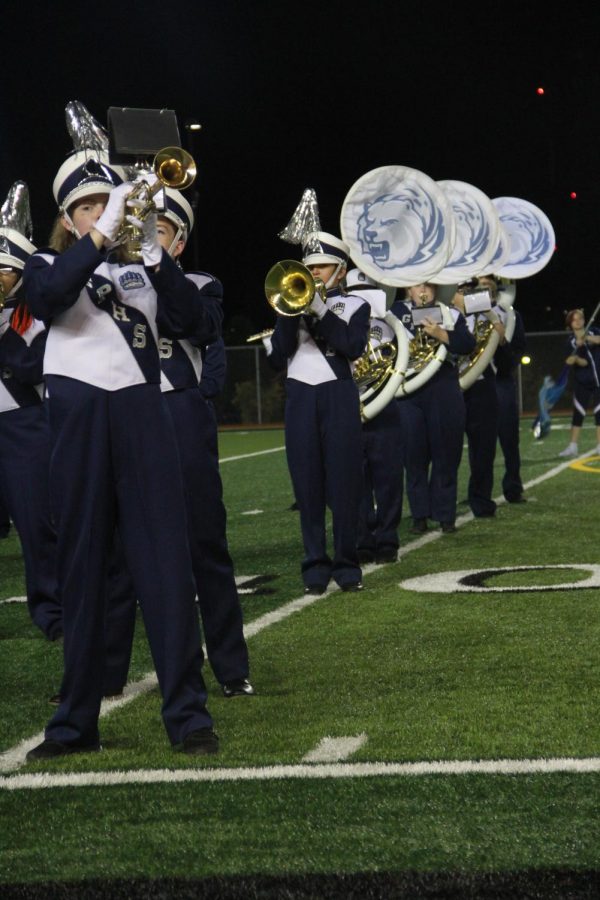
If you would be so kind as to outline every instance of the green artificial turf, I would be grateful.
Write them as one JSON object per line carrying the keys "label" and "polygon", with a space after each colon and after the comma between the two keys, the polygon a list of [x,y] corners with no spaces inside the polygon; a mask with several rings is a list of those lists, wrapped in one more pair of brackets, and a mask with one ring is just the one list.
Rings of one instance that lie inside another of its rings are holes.
{"label": "green artificial turf", "polygon": [[[396,564],[365,568],[362,594],[333,591],[270,625],[262,617],[302,598],[300,530],[282,449],[238,460],[231,457],[284,447],[281,431],[222,432],[220,442],[230,546],[241,587],[246,627],[263,626],[248,640],[256,697],[225,700],[207,665],[209,705],[222,746],[217,757],[189,758],[169,746],[160,718],[160,698],[156,688],[101,719],[102,752],[24,766],[5,778],[36,772],[59,773],[298,766],[324,737],[366,737],[348,762],[382,764],[426,761],[584,758],[600,756],[600,625],[598,588],[577,587],[590,574],[577,564],[597,564],[598,468],[556,470],[567,432],[555,427],[544,441],[535,441],[525,420],[521,443],[527,504],[500,504],[495,518],[465,521],[453,535],[434,534],[425,542],[410,536],[408,511],[401,525],[401,557]],[[304,873],[451,872],[494,873],[556,869],[600,870],[600,775],[596,773],[338,776],[320,778],[265,778],[256,780],[55,787],[1,791],[0,880],[4,883],[142,877],[152,878]],[[61,647],[46,641],[29,622],[25,604],[0,604],[2,751],[41,732],[52,710],[47,701],[60,682]],[[0,544],[0,597],[20,596],[24,591],[18,542],[14,534]],[[429,575],[495,570],[470,590],[438,593],[426,587]],[[152,670],[142,623],[138,618],[130,681]],[[495,572],[502,568],[558,565],[566,568]],[[461,467],[459,501],[466,497],[466,458]],[[401,586],[415,577],[425,579],[418,590]]]}

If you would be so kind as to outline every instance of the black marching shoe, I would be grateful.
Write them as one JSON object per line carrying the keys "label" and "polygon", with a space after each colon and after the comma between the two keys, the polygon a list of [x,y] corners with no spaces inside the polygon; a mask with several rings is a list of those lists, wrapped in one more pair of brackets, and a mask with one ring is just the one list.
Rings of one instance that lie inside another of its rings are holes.
{"label": "black marching shoe", "polygon": [[365,548],[361,548],[357,550],[357,554],[358,560],[360,564],[367,564],[375,562],[375,553],[373,550]]}
{"label": "black marching shoe", "polygon": [[320,596],[324,594],[327,590],[327,586],[319,585],[307,585],[304,589],[304,595]]}
{"label": "black marching shoe", "polygon": [[377,564],[392,563],[397,561],[398,557],[398,553],[397,549],[390,547],[377,551],[375,560]]}
{"label": "black marching shoe", "polygon": [[410,534],[424,534],[428,530],[427,519],[425,518],[413,518],[413,524],[410,530]]}
{"label": "black marching shoe", "polygon": [[254,695],[255,691],[251,683],[245,677],[227,682],[222,685],[222,690],[225,697],[230,698],[236,696],[247,696]]}
{"label": "black marching shoe", "polygon": [[511,498],[506,498],[507,502],[513,504],[523,503],[527,502],[527,498],[521,494],[519,496]]}
{"label": "black marching shoe", "polygon": [[358,581],[356,582],[352,582],[346,583],[341,585],[341,590],[344,592],[358,592],[363,590],[363,586],[362,582]]}
{"label": "black marching shoe", "polygon": [[441,522],[441,528],[442,532],[447,534],[450,533],[455,533],[457,529],[454,523],[450,522]]}
{"label": "black marching shoe", "polygon": [[190,755],[205,755],[216,754],[219,749],[219,744],[218,737],[212,728],[206,727],[191,732],[185,737],[182,743],[183,752]]}
{"label": "black marching shoe", "polygon": [[77,753],[97,752],[101,750],[101,744],[86,745],[66,744],[59,741],[46,738],[43,742],[28,752],[25,759],[30,762],[53,759],[62,756]]}

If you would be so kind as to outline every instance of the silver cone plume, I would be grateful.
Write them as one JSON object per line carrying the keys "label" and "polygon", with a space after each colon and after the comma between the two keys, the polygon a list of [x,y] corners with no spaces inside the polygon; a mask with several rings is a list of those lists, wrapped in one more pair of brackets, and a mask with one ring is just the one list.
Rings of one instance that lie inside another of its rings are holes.
{"label": "silver cone plume", "polygon": [[314,247],[307,245],[308,236],[321,231],[316,193],[313,188],[305,188],[302,197],[287,226],[278,235],[281,239],[289,243],[307,246],[308,251],[315,252],[319,249],[318,241]]}
{"label": "silver cone plume", "polygon": [[22,181],[16,181],[10,189],[6,199],[0,210],[0,227],[14,229],[31,241],[33,230],[30,208],[29,190],[27,184]]}
{"label": "silver cone plume", "polygon": [[107,133],[79,100],[68,101],[65,111],[67,129],[72,139],[74,150],[79,151],[83,150],[99,152],[108,150],[109,142]]}

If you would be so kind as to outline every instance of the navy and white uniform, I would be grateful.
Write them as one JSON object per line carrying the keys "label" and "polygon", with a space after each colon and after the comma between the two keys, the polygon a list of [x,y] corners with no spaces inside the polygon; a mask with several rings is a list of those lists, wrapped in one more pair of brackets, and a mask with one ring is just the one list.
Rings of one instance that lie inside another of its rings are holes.
{"label": "navy and white uniform", "polygon": [[[107,570],[116,527],[139,601],[163,699],[162,716],[171,744],[179,744],[191,731],[212,726],[201,669],[203,659],[187,533],[183,489],[174,430],[160,391],[157,313],[173,327],[172,337],[179,337],[193,309],[195,290],[164,251],[158,271],[143,266],[110,264],[88,234],[60,255],[48,250],[33,253],[25,267],[24,286],[33,314],[49,325],[44,365],[53,448],[50,473],[51,501],[58,534],[58,575],[63,607],[64,669],[60,705],[46,729],[46,738],[81,747],[98,744],[98,716],[104,683]],[[217,299],[205,307],[218,335],[222,313]]]}
{"label": "navy and white uniform", "polygon": [[[419,520],[428,519],[450,525],[455,522],[457,501],[457,476],[462,454],[465,423],[465,405],[458,379],[456,356],[469,354],[475,346],[475,339],[467,327],[464,316],[453,308],[449,308],[454,327],[448,330],[448,354],[438,370],[421,387],[399,399],[403,437],[406,493],[412,517]],[[414,305],[409,300],[396,300],[390,309],[411,333],[415,334],[411,311]]]}
{"label": "navy and white uniform", "polygon": [[[376,416],[362,423],[362,434],[364,485],[357,544],[359,559],[366,561],[380,560],[387,561],[393,558],[399,547],[399,537],[398,532],[402,514],[404,471],[403,466],[402,430],[399,401],[392,399]],[[353,296],[360,296],[370,305],[372,314],[369,330],[369,342],[375,350],[380,344],[393,341],[395,337],[394,331],[382,317],[386,308],[386,296],[383,290],[363,285],[348,292]]]}
{"label": "navy and white uniform", "polygon": [[[515,317],[515,325],[512,339],[499,345],[494,355],[493,362],[496,372],[496,390],[498,402],[498,438],[504,459],[504,473],[502,479],[502,488],[505,499],[510,503],[519,502],[523,493],[523,485],[521,477],[520,438],[520,417],[516,375],[519,363],[526,349],[526,338],[522,318],[518,310],[513,310]],[[499,305],[496,310],[505,324],[506,314]]]}
{"label": "navy and white uniform", "polygon": [[[223,501],[223,488],[219,468],[217,420],[212,401],[223,389],[226,373],[226,354],[223,339],[205,341],[198,334],[194,340],[170,341],[160,338],[163,396],[173,419],[184,480],[189,538],[198,599],[209,662],[216,678],[221,685],[249,677],[248,651],[243,632],[243,616],[226,534],[226,511]],[[220,281],[205,272],[186,276],[196,282],[200,295],[223,296]]]}
{"label": "navy and white uniform", "polygon": [[[47,332],[42,322],[27,315],[26,306],[10,301],[0,313],[0,492],[19,536],[23,553],[28,611],[33,621],[49,639],[54,640],[62,633],[62,616],[58,591],[56,567],[56,534],[51,521],[49,486],[50,436],[47,414],[42,399],[43,358]],[[17,314],[24,315],[23,328],[15,327]]]}
{"label": "navy and white uniform", "polygon": [[[494,465],[498,432],[498,419],[499,411],[495,380],[495,371],[491,362],[473,383],[463,392],[466,414],[465,423],[470,471],[468,486],[468,504],[475,517],[493,517],[496,510],[496,503],[493,498]],[[475,335],[476,323],[476,315],[467,315],[466,319],[469,330]]]}
{"label": "navy and white uniform", "polygon": [[[582,427],[587,409],[591,406],[594,416],[596,426],[600,426],[600,345],[591,345],[587,343],[580,347],[576,346],[577,337],[573,334],[568,338],[566,356],[575,355],[587,360],[588,366],[572,365],[574,383],[573,388],[573,410],[571,424],[575,427]],[[600,327],[590,326],[586,334],[600,336]]]}
{"label": "navy and white uniform", "polygon": [[[243,617],[226,535],[226,513],[219,467],[217,422],[212,400],[223,389],[226,373],[226,353],[222,338],[215,339],[211,329],[203,333],[200,323],[193,342],[159,336],[159,349],[162,370],[161,389],[174,426],[184,484],[188,532],[196,589],[209,662],[220,685],[249,677],[248,651],[243,632]],[[135,622],[135,594],[119,570],[119,547],[116,547],[116,563],[111,569],[111,587],[109,613],[107,620],[107,671],[103,693],[110,695],[121,691],[127,680]],[[198,297],[222,299],[222,287],[219,281],[207,273],[186,273],[198,290]],[[203,345],[205,335],[211,342],[206,349]]]}
{"label": "navy and white uniform", "polygon": [[[339,586],[357,583],[361,576],[356,547],[357,525],[362,494],[362,434],[358,388],[352,377],[351,362],[361,355],[367,343],[370,311],[368,304],[358,297],[343,294],[336,288],[328,292],[325,302],[312,301],[317,314],[290,317],[278,316],[271,342],[270,364],[277,370],[287,369],[286,388],[285,423],[287,461],[298,506],[305,553],[301,568],[306,588],[323,588],[332,577]],[[331,508],[333,527],[333,556],[327,552],[326,525],[326,505]]]}

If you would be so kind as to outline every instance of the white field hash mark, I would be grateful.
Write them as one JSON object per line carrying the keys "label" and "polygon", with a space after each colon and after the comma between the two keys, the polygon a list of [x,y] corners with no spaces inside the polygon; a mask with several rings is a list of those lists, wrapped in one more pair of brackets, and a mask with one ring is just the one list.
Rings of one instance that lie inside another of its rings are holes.
{"label": "white field hash mark", "polygon": [[338,762],[346,759],[352,755],[367,742],[367,735],[362,732],[359,736],[350,737],[352,736],[333,738],[328,736],[323,738],[316,747],[304,756],[302,761],[316,763]]}
{"label": "white field hash mark", "polygon": [[[335,766],[284,766],[254,769],[203,770],[195,773],[178,770],[165,770],[162,776],[153,779],[153,770],[139,770],[126,773],[88,773],[80,775],[39,775],[2,777],[2,773],[11,772],[25,764],[26,753],[45,738],[41,732],[0,754],[0,789],[33,787],[104,784],[167,780],[212,780],[225,780],[246,779],[259,777],[254,773],[271,773],[262,777],[285,777],[274,773],[290,771],[289,777],[317,777],[314,773],[318,770],[321,777],[332,777],[336,771]],[[349,774],[349,769],[358,766],[362,774],[449,774],[452,766],[462,767],[460,772],[454,770],[451,774],[467,774],[466,766],[478,766],[478,770],[498,775],[502,772],[484,767],[498,765],[534,766],[545,765],[569,765],[568,769],[554,768],[542,771],[600,771],[600,758],[585,760],[506,761],[497,764],[491,761],[394,764],[355,764],[344,768],[345,777],[354,777],[359,771]],[[338,588],[332,585],[320,596],[306,595],[290,602],[258,618],[244,627],[244,635],[247,640],[264,629],[321,600]],[[100,717],[115,709],[126,705],[138,696],[156,687],[158,683],[155,672],[149,672],[140,681],[126,685],[122,697],[115,700],[104,700],[101,706]],[[398,558],[440,537],[442,532],[430,532],[399,549]],[[526,490],[558,474],[571,465],[572,459],[557,466],[524,485]],[[225,458],[221,463],[283,450],[284,446],[271,450]],[[457,527],[465,524],[474,518],[471,512],[456,520]],[[363,576],[379,568],[375,563],[363,567]],[[429,767],[428,772],[407,771],[407,767]],[[505,503],[505,498],[501,496],[496,499],[497,504]],[[591,456],[591,451],[579,457]],[[530,768],[526,772],[543,770]],[[109,775],[114,781],[107,780]]]}

